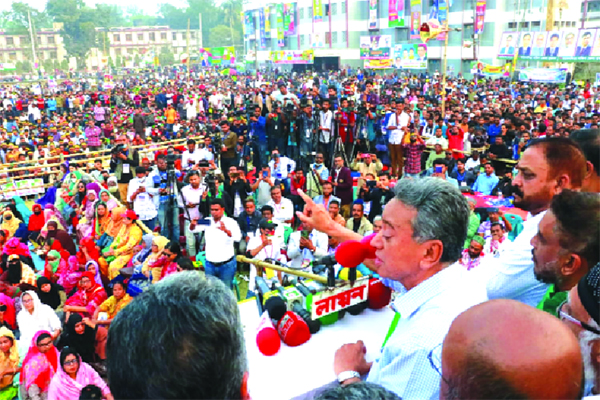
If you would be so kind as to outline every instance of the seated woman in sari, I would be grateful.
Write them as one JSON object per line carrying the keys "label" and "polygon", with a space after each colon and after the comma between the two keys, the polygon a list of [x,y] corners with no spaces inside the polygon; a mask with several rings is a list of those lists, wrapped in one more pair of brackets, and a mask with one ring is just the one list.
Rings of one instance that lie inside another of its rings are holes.
{"label": "seated woman in sari", "polygon": [[101,236],[96,242],[99,247],[103,249],[109,247],[112,243],[115,237],[117,237],[123,225],[123,215],[127,210],[125,206],[120,206],[113,209],[110,214],[110,220],[107,225],[105,232]]}
{"label": "seated woman in sari", "polygon": [[151,253],[147,257],[145,261],[143,262],[141,272],[145,275],[152,278],[152,282],[156,282],[160,279],[161,269],[159,268],[151,268],[150,266],[162,255],[162,251],[169,242],[167,238],[163,236],[155,236],[152,240]]}
{"label": "seated woman in sari", "polygon": [[94,217],[92,233],[91,233],[90,237],[95,241],[99,240],[101,236],[105,233],[110,222],[110,215],[106,204],[100,201],[101,202],[96,203],[95,217]]}
{"label": "seated woman in sari", "polygon": [[94,385],[101,389],[103,398],[107,400],[113,400],[110,390],[106,383],[94,369],[82,359],[75,349],[68,347],[62,350],[60,354],[60,361],[57,373],[53,376],[48,393],[48,400],[79,399],[83,388],[89,385]]}
{"label": "seated woman in sari", "polygon": [[0,292],[0,327],[5,327],[13,331],[17,330],[16,319],[16,313],[14,299]]}
{"label": "seated woman in sari", "polygon": [[112,197],[110,195],[109,191],[103,188],[100,192],[100,200],[104,203],[106,204],[108,211],[111,211],[118,206],[118,204],[116,200]]}
{"label": "seated woman in sari", "polygon": [[9,256],[16,255],[22,262],[30,267],[30,268],[35,269],[33,260],[31,254],[27,245],[21,242],[16,238],[12,238],[7,240],[2,249],[2,254],[0,263],[2,264],[2,269],[6,269],[6,264],[7,266]]}
{"label": "seated woman in sari", "polygon": [[[95,324],[100,325],[110,325],[113,320],[119,312],[129,304],[134,299],[127,293],[127,286],[123,281],[118,281],[113,283],[113,295],[103,302],[96,310],[91,321]],[[101,318],[102,313],[106,313],[105,318]]]}
{"label": "seated woman in sari", "polygon": [[46,277],[42,276],[37,279],[37,289],[36,291],[41,302],[41,303],[49,306],[58,314],[56,315],[62,314],[63,310],[66,300],[66,296],[65,291],[63,287],[57,284],[52,282]]}
{"label": "seated woman in sari", "polygon": [[90,260],[85,265],[85,271],[89,271],[94,277],[95,282],[100,285],[104,285],[103,284],[98,263],[96,261]]}
{"label": "seated woman in sari", "polygon": [[50,250],[46,256],[45,264],[43,272],[43,276],[50,281],[54,283],[57,283],[60,277],[59,275],[59,271],[67,269],[67,262],[62,258],[60,253],[56,250]]}
{"label": "seated woman in sari", "polygon": [[29,219],[28,225],[27,230],[28,228],[28,236],[30,241],[37,242],[38,238],[45,224],[45,217],[42,208],[39,204],[34,204],[32,208],[33,213]]}
{"label": "seated woman in sari", "polygon": [[58,344],[58,348],[71,347],[77,351],[85,362],[96,366],[96,363],[102,363],[106,358],[106,353],[105,349],[108,335],[108,330],[104,327],[98,326],[89,319],[85,318],[78,314],[71,314],[67,320],[65,327],[65,332],[61,337]]}
{"label": "seated woman in sari", "polygon": [[128,264],[128,267],[133,267],[135,271],[141,272],[142,266],[147,257],[149,256],[152,250],[152,243],[154,236],[151,232],[150,234],[145,234],[142,238],[141,246],[132,258]]}
{"label": "seated woman in sari", "polygon": [[0,281],[16,289],[22,290],[35,289],[37,284],[37,278],[33,270],[27,265],[23,263],[17,255],[11,255],[8,259],[8,268],[0,277]]}
{"label": "seated woman in sari", "polygon": [[169,242],[168,244],[157,258],[149,267],[152,271],[153,283],[164,278],[164,277],[169,275],[178,271],[177,261],[181,254],[181,249],[179,243],[173,242]]}
{"label": "seated woman in sari", "polygon": [[70,256],[67,263],[65,268],[61,270],[60,267],[57,273],[59,277],[57,283],[65,289],[66,293],[70,294],[77,285],[81,279],[83,272],[77,259],[78,258],[74,256]]}
{"label": "seated woman in sari", "polygon": [[21,300],[22,308],[17,315],[17,322],[20,332],[20,343],[26,346],[39,330],[44,330],[52,332],[52,340],[55,340],[60,335],[61,329],[61,323],[58,317],[54,311],[50,306],[41,303],[35,291],[26,291],[21,296]]}
{"label": "seated woman in sari", "polygon": [[87,318],[91,318],[99,305],[107,299],[107,295],[103,287],[96,282],[94,276],[90,271],[86,271],[82,275],[79,285],[79,289],[71,297],[67,299],[64,311],[68,313],[78,313]]}
{"label": "seated woman in sari", "polygon": [[98,197],[95,191],[91,190],[88,190],[85,204],[77,211],[80,218],[77,227],[77,236],[80,241],[83,238],[91,235],[93,231],[93,225],[95,217],[95,206],[98,201]]}
{"label": "seated woman in sari", "polygon": [[13,386],[13,381],[15,376],[21,369],[19,365],[19,355],[17,342],[12,331],[3,326],[0,329],[0,400],[11,400],[18,396],[18,386]]}
{"label": "seated woman in sari", "polygon": [[36,333],[34,337],[30,339],[29,349],[23,361],[20,379],[20,400],[30,400],[47,399],[49,387],[53,377],[58,369],[59,355],[57,350],[54,346],[53,339],[50,332],[42,330]]}
{"label": "seated woman in sari", "polygon": [[21,220],[14,216],[13,212],[9,210],[5,210],[2,214],[2,222],[0,226],[0,229],[4,230],[8,232],[8,239],[12,238],[17,232],[22,222]]}
{"label": "seated woman in sari", "polygon": [[126,266],[133,256],[133,249],[141,241],[143,234],[142,230],[136,223],[138,218],[136,212],[129,210],[124,214],[123,225],[119,233],[107,251],[103,251],[103,258],[114,256],[115,258],[109,263],[108,272],[108,279],[112,281],[116,277],[118,276],[121,269]]}

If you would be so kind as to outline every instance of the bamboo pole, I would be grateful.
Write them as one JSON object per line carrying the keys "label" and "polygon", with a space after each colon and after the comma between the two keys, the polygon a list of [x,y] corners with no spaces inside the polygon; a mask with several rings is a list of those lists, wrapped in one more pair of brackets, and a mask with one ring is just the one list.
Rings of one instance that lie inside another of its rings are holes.
{"label": "bamboo pole", "polygon": [[323,284],[327,284],[327,278],[314,274],[306,272],[300,270],[296,270],[272,264],[262,261],[254,259],[248,258],[242,255],[238,255],[236,258],[238,262],[249,263],[262,268],[267,268],[275,270],[289,274],[313,280]]}

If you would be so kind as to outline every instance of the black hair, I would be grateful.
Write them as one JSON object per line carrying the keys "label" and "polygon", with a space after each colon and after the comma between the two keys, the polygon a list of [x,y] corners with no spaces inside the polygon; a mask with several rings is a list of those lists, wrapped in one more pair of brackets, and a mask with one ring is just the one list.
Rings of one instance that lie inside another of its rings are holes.
{"label": "black hair", "polygon": [[571,133],[570,138],[574,140],[581,148],[586,158],[593,166],[596,174],[600,176],[600,129],[581,129]]}
{"label": "black hair", "polygon": [[181,254],[181,248],[180,244],[175,241],[171,241],[164,247],[166,248],[172,253],[176,255],[178,258]]}
{"label": "black hair", "polygon": [[116,285],[120,285],[123,289],[126,293],[128,288],[127,283],[126,283],[123,281],[117,281],[112,284],[113,290],[115,286]]}
{"label": "black hair", "polygon": [[36,345],[39,345],[41,341],[47,338],[51,338],[51,335],[47,333],[43,333],[39,335],[36,341]]}
{"label": "black hair", "polygon": [[66,359],[66,357],[70,355],[74,355],[78,361],[79,363],[80,357],[78,353],[75,348],[67,346],[61,350],[60,355],[60,364],[64,369],[64,363]]}
{"label": "black hair", "polygon": [[222,208],[225,208],[225,203],[223,199],[221,198],[215,198],[211,200],[210,204],[213,205],[218,205]]}
{"label": "black hair", "polygon": [[100,388],[95,385],[91,384],[86,386],[82,389],[80,393],[79,400],[94,400],[98,399],[99,400],[103,398],[102,392]]}
{"label": "black hair", "polygon": [[187,270],[191,271],[195,270],[195,268],[191,260],[187,257],[182,257],[177,260],[177,265],[183,270]]}

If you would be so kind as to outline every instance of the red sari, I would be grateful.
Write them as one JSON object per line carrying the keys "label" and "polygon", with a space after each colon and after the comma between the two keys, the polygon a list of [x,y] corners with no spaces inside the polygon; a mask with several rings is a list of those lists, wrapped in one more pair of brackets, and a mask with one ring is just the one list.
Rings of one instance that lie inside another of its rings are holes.
{"label": "red sari", "polygon": [[92,285],[87,291],[81,288],[66,301],[66,305],[81,307],[85,307],[87,311],[84,313],[79,313],[84,317],[91,318],[93,315],[97,307],[99,306],[107,299],[107,295],[103,287],[95,281],[95,277],[91,272],[87,271],[82,274],[82,277],[87,277],[90,281]]}

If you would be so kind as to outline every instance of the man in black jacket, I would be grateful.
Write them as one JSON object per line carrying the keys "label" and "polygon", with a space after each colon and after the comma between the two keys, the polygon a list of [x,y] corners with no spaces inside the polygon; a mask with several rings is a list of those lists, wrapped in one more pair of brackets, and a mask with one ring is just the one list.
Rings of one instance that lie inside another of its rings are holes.
{"label": "man in black jacket", "polygon": [[371,201],[371,206],[369,214],[369,221],[372,223],[375,217],[382,214],[386,204],[392,199],[394,198],[394,192],[390,188],[389,173],[384,171],[383,171],[378,174],[379,178],[375,188],[366,193],[364,196],[364,201]]}
{"label": "man in black jacket", "polygon": [[230,217],[237,217],[243,210],[243,204],[248,195],[252,190],[247,180],[243,169],[239,169],[234,166],[229,166],[229,180],[226,179],[224,185],[224,189],[229,195],[233,201],[234,205],[233,213]]}
{"label": "man in black jacket", "polygon": [[260,220],[262,219],[262,214],[256,210],[256,205],[253,198],[249,197],[244,202],[244,211],[236,218],[242,235],[242,240],[240,243],[240,253],[245,253],[246,246],[249,241],[255,234],[258,228]]}

